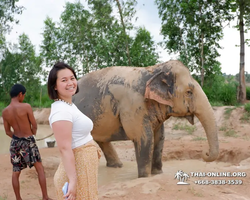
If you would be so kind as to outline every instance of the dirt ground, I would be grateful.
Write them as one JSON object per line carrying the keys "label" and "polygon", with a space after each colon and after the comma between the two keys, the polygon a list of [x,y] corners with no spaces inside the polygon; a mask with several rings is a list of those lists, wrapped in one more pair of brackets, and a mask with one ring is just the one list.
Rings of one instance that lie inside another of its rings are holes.
{"label": "dirt ground", "polygon": [[[218,128],[220,147],[220,154],[216,161],[209,163],[204,162],[201,158],[201,151],[208,149],[208,147],[205,133],[199,121],[195,118],[195,126],[190,125],[185,119],[171,118],[165,122],[165,141],[163,153],[163,172],[164,173],[146,178],[137,178],[137,169],[136,165],[133,145],[131,141],[114,142],[115,148],[124,165],[122,169],[106,168],[104,157],[101,157],[99,171],[99,199],[102,200],[108,199],[113,200],[136,200],[140,199],[147,200],[155,199],[159,200],[163,199],[180,200],[188,199],[193,200],[198,199],[211,200],[209,199],[234,200],[245,200],[250,199],[250,122],[243,121],[244,115],[244,111],[243,107],[214,107]],[[44,148],[40,149],[46,174],[48,190],[50,196],[56,200],[53,182],[53,176],[60,160],[58,149],[54,148]],[[0,154],[0,200],[15,200],[11,184],[11,178],[12,168],[10,163],[8,154]],[[36,200],[41,199],[41,194],[34,168],[23,170],[21,177],[21,193],[24,200]],[[35,111],[35,116],[38,122],[46,125],[49,109]],[[187,184],[176,184],[181,181],[180,176],[176,176],[180,170],[189,176],[183,181]],[[232,177],[224,177],[230,172]]]}

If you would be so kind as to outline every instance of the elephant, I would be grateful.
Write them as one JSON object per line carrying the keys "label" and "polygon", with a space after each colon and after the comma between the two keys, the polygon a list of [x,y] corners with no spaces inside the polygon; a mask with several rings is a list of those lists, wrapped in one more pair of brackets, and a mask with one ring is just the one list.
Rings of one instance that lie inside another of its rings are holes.
{"label": "elephant", "polygon": [[79,109],[83,113],[93,120],[94,126],[92,132],[93,137],[103,151],[108,167],[122,167],[122,163],[119,158],[111,142],[113,141],[130,140],[134,143],[135,153],[138,171],[138,177],[147,177],[153,174],[158,174],[162,173],[162,154],[164,143],[164,122],[171,117],[184,117],[193,125],[195,116],[199,119],[206,133],[209,149],[210,150],[202,152],[202,158],[207,162],[212,162],[218,157],[219,149],[217,130],[217,126],[213,110],[205,94],[197,81],[191,75],[187,67],[181,62],[177,60],[171,60],[152,66],[142,67],[112,66],[88,73],[78,80],[79,92],[73,96],[73,102]]}

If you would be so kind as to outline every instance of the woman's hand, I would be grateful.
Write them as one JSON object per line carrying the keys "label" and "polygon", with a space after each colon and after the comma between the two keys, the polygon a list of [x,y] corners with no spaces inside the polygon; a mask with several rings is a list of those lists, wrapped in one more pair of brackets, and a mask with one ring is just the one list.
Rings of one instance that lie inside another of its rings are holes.
{"label": "woman's hand", "polygon": [[75,200],[76,198],[76,183],[72,182],[69,182],[68,188],[68,192],[63,197],[68,200]]}

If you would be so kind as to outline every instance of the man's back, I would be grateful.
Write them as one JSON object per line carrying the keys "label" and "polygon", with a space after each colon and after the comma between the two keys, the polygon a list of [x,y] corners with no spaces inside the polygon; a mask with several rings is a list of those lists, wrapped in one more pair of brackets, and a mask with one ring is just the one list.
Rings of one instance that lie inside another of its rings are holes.
{"label": "man's back", "polygon": [[9,130],[11,132],[10,127],[12,127],[14,131],[14,135],[18,137],[27,137],[36,134],[37,125],[34,117],[32,109],[30,105],[26,103],[15,102],[11,102],[9,106],[4,109],[2,113],[2,116],[4,120],[4,124],[6,131],[6,133],[10,136],[7,132]]}

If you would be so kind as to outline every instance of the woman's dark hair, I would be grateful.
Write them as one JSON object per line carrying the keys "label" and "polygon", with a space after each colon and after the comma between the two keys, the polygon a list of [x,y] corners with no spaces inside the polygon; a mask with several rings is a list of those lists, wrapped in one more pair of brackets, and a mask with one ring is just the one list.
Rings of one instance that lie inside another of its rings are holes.
{"label": "woman's dark hair", "polygon": [[17,84],[13,85],[10,91],[10,94],[11,98],[17,97],[21,91],[22,94],[24,94],[26,93],[26,88],[22,85],[20,84]]}
{"label": "woman's dark hair", "polygon": [[[57,75],[58,71],[62,70],[63,69],[67,69],[71,70],[76,79],[77,79],[76,73],[75,73],[74,69],[65,63],[63,62],[57,62],[53,67],[50,72],[48,77],[47,88],[49,97],[53,100],[58,98],[58,95],[56,90],[55,89],[57,79]],[[79,88],[77,84],[77,89],[75,94],[79,92]]]}

